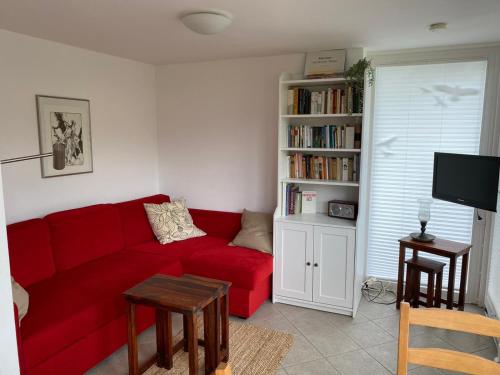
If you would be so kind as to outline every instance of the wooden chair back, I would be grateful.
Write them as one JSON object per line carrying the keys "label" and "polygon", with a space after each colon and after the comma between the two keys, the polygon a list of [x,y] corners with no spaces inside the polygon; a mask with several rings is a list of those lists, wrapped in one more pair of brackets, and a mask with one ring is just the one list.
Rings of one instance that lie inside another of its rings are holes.
{"label": "wooden chair back", "polygon": [[400,322],[398,356],[398,375],[407,375],[408,363],[448,370],[463,372],[471,374],[500,374],[500,364],[475,355],[445,349],[433,348],[409,348],[409,331],[410,325],[417,325],[457,331],[493,337],[500,337],[500,321],[475,314],[464,312],[434,308],[424,309],[412,309],[406,301],[400,305]]}

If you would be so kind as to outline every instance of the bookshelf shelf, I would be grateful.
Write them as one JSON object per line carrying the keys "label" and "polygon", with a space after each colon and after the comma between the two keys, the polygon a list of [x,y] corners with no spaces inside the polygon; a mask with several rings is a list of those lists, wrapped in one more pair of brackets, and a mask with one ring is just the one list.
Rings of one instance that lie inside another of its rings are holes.
{"label": "bookshelf shelf", "polygon": [[297,148],[283,147],[285,148],[280,148],[280,151],[287,151],[307,153],[308,152],[323,152],[342,153],[360,153],[362,149],[358,149],[336,148]]}
{"label": "bookshelf shelf", "polygon": [[326,180],[318,179],[300,179],[290,178],[286,178],[281,180],[282,183],[308,184],[315,185],[323,185],[340,186],[359,187],[359,182],[349,181]]}
{"label": "bookshelf shelf", "polygon": [[281,83],[282,85],[295,86],[311,87],[316,86],[320,86],[340,84],[346,84],[346,79],[342,77],[338,78],[334,78],[314,79],[304,79],[286,80],[282,80]]}
{"label": "bookshelf shelf", "polygon": [[279,116],[283,119],[302,118],[337,118],[356,117],[361,117],[364,115],[361,113],[353,113],[351,114],[347,113],[343,113],[341,114],[312,114],[290,115],[283,115]]}
{"label": "bookshelf shelf", "polygon": [[309,224],[316,225],[324,225],[342,228],[356,228],[356,221],[354,220],[343,219],[330,217],[325,213],[318,213],[314,214],[296,214],[280,217],[278,220],[282,222],[288,222]]}

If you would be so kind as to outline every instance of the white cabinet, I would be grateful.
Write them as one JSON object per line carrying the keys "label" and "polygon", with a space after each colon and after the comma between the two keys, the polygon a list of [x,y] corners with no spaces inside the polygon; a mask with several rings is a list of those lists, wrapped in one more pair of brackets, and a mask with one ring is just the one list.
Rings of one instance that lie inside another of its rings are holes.
{"label": "white cabinet", "polygon": [[274,287],[279,291],[279,294],[286,297],[295,298],[308,301],[312,301],[313,290],[312,285],[313,240],[313,227],[309,225],[285,223],[281,223],[277,228],[276,235],[275,271],[274,275],[275,281]]}
{"label": "white cabinet", "polygon": [[353,311],[353,298],[355,259],[355,229],[338,227],[275,221],[275,260],[273,294],[274,301],[321,309],[328,311],[338,312],[351,315]]}

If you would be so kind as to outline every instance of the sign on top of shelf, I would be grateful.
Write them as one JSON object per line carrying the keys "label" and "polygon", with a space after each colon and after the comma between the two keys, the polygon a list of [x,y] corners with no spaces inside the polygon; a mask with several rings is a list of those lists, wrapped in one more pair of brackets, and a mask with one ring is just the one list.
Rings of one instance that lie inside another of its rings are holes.
{"label": "sign on top of shelf", "polygon": [[342,49],[343,50],[330,50],[315,52],[311,52],[306,54],[305,70],[304,73],[305,78],[310,79],[326,78],[339,77],[343,76],[345,68],[346,50]]}

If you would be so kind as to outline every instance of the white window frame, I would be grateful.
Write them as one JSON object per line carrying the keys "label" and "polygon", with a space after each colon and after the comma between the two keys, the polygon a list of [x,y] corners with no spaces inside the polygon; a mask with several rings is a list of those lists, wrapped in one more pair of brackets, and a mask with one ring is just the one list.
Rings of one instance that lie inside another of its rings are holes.
{"label": "white window frame", "polygon": [[[500,45],[476,45],[472,46],[465,46],[389,51],[368,52],[367,56],[372,62],[372,67],[408,65],[445,63],[484,60],[488,61],[484,97],[483,118],[483,124],[480,141],[480,154],[487,155],[496,155],[500,132],[498,123],[500,119],[500,99],[498,95],[500,91]],[[474,216],[474,222],[472,240],[474,247],[471,253],[469,267],[468,289],[466,297],[466,302],[484,305],[484,300],[489,260],[489,241],[491,221],[491,213],[478,209]],[[358,245],[367,250],[368,244],[368,224],[371,188],[371,177],[370,163],[373,153],[373,137],[372,132],[374,120],[375,90],[373,86],[365,91],[365,115],[364,124],[369,125],[364,128],[362,171],[361,178],[363,182],[360,189],[360,207],[364,208],[364,212],[360,212],[358,222],[359,234]],[[478,221],[478,215],[483,219]]]}

